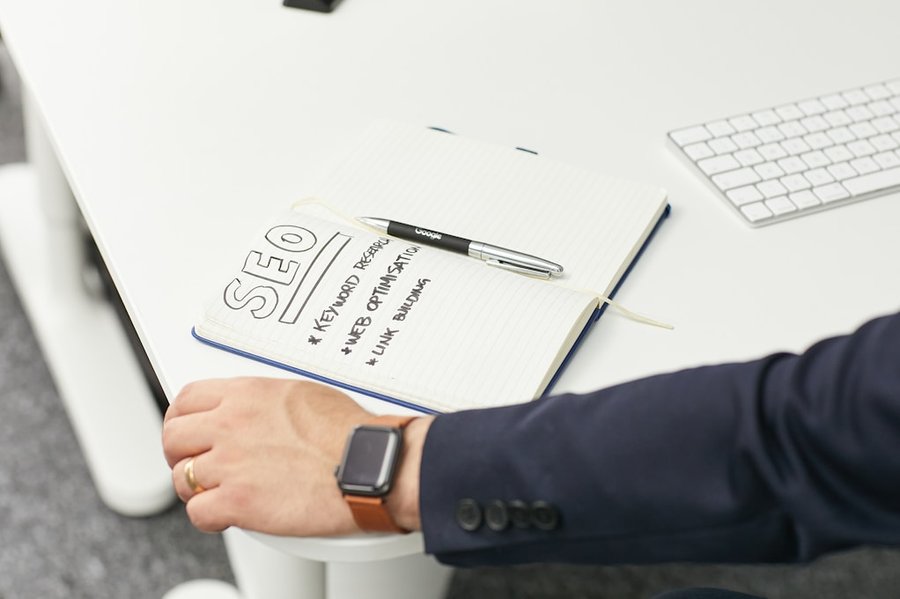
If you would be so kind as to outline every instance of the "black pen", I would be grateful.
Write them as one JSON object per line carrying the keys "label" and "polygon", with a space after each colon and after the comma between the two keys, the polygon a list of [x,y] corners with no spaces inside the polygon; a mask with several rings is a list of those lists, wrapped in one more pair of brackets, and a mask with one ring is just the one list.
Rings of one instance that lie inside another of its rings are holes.
{"label": "black pen", "polygon": [[361,217],[356,219],[367,225],[392,236],[467,255],[484,261],[488,264],[531,276],[545,278],[561,275],[563,271],[562,265],[527,254],[485,243],[474,241],[424,228],[379,218]]}

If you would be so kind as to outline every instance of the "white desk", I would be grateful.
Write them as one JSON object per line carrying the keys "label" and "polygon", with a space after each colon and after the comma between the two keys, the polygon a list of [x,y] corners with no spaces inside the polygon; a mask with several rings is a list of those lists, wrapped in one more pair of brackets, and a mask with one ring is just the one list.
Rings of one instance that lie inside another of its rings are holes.
{"label": "white desk", "polygon": [[[662,185],[669,189],[673,212],[617,298],[626,306],[677,325],[671,332],[635,324],[611,312],[599,322],[557,386],[558,391],[584,391],[650,373],[707,362],[745,358],[778,349],[798,350],[825,334],[847,331],[871,316],[898,309],[900,278],[893,275],[900,250],[900,203],[896,194],[758,230],[742,225],[664,145],[664,133],[675,127],[898,76],[900,3],[874,0],[828,6],[815,1],[723,3],[712,0],[673,3],[504,1],[347,0],[331,16],[284,8],[275,0],[214,1],[60,0],[0,0],[0,26],[27,86],[33,94],[65,172],[169,397],[190,380],[212,376],[281,373],[201,346],[188,336],[202,299],[220,278],[222,255],[239,255],[249,230],[305,192],[313,178],[373,118],[383,117],[441,126],[472,137],[529,148],[573,164]],[[278,547],[297,555],[340,561],[415,553],[416,537],[357,541],[278,540]]]}

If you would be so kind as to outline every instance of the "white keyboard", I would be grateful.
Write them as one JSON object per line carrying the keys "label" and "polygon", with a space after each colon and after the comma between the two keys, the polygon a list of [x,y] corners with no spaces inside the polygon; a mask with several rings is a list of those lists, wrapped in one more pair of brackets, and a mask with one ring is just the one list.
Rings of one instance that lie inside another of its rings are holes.
{"label": "white keyboard", "polygon": [[821,96],[672,131],[667,135],[681,153],[689,160],[746,222],[754,226],[770,224],[852,202],[900,190],[900,79]]}

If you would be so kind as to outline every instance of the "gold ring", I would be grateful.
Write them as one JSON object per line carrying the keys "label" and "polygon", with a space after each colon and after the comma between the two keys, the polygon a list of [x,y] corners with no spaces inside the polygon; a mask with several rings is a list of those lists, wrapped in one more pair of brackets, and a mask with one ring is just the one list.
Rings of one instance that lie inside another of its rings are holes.
{"label": "gold ring", "polygon": [[194,457],[190,457],[184,465],[184,472],[186,483],[193,493],[197,494],[205,491],[205,488],[197,482],[194,471]]}

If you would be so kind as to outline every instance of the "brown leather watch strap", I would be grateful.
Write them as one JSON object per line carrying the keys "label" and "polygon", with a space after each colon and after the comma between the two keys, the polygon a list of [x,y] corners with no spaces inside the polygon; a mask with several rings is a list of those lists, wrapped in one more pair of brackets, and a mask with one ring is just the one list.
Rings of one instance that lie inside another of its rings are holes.
{"label": "brown leather watch strap", "polygon": [[[345,494],[344,497],[350,508],[355,521],[360,528],[365,531],[382,532],[406,533],[411,532],[399,526],[394,522],[385,504],[385,497],[375,497]],[[382,426],[403,429],[416,417],[408,416],[381,415],[369,420],[363,425]]]}
{"label": "brown leather watch strap", "polygon": [[364,531],[406,533],[411,532],[396,525],[386,507],[384,497],[374,497],[351,495],[344,495],[345,499],[350,507],[354,519],[359,527]]}

